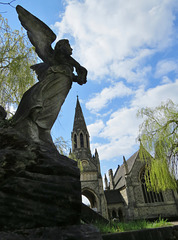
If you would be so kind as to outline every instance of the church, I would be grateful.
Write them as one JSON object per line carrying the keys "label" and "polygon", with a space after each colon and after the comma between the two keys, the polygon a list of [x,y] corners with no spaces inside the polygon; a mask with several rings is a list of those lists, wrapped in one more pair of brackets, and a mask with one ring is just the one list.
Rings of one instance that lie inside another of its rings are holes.
{"label": "church", "polygon": [[109,180],[106,175],[106,173],[104,178],[105,190],[103,186],[103,180],[101,175],[99,155],[96,148],[94,155],[91,154],[90,145],[90,138],[78,97],[77,98],[73,127],[71,135],[72,145],[72,152],[81,163],[82,169],[80,176],[82,193],[90,202],[90,207],[107,219],[118,219],[119,221],[123,221],[143,219],[155,219],[160,217],[167,218],[178,218],[178,192],[170,190],[158,193],[151,191],[148,192],[146,187],[144,175],[145,173],[145,162],[140,159],[139,154],[139,150],[126,160],[123,156],[123,164],[117,168],[114,174],[112,169],[108,170]]}

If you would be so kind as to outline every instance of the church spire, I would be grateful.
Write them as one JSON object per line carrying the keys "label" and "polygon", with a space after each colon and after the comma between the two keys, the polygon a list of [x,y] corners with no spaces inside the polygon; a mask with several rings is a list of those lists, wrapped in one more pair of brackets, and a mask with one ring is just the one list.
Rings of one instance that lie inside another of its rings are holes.
{"label": "church spire", "polygon": [[82,110],[80,104],[78,97],[77,95],[77,101],[75,110],[75,114],[73,127],[73,131],[75,131],[77,133],[82,130],[83,131],[86,133],[86,132],[88,133],[85,121]]}
{"label": "church spire", "polygon": [[73,125],[72,138],[72,152],[76,153],[76,155],[79,151],[81,152],[86,151],[90,153],[90,148],[89,135],[85,121],[78,97],[77,95],[77,101],[75,111],[74,121]]}

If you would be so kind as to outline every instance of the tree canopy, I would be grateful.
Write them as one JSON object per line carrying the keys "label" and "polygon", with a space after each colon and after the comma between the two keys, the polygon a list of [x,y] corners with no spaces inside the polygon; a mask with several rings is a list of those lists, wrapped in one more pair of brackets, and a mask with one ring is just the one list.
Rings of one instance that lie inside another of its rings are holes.
{"label": "tree canopy", "polygon": [[61,136],[57,138],[56,138],[54,143],[56,147],[60,154],[67,156],[70,150],[70,148],[68,142],[64,140],[65,139]]}
{"label": "tree canopy", "polygon": [[[148,189],[158,191],[169,189],[176,189],[177,187],[176,180],[178,176],[178,113],[178,105],[169,100],[168,102],[164,103],[157,107],[153,108],[143,108],[138,112],[138,116],[144,117],[144,121],[140,127],[140,136],[139,136],[141,143],[140,154],[142,159],[149,159],[146,165],[146,180]],[[151,153],[155,158],[150,157]]]}
{"label": "tree canopy", "polygon": [[0,104],[7,110],[14,104],[18,104],[23,94],[28,88],[34,84],[35,80],[35,75],[29,66],[33,65],[37,61],[37,57],[32,47],[29,46],[29,41],[26,35],[21,28],[21,31],[16,30],[12,31],[8,24],[7,19],[4,19],[0,14]]}

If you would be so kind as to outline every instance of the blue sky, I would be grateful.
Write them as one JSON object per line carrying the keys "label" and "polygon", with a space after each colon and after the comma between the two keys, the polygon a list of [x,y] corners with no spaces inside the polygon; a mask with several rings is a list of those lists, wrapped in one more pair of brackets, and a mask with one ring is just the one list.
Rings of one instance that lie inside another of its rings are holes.
{"label": "blue sky", "polygon": [[[52,135],[54,139],[61,136],[70,143],[71,134],[73,123],[77,94],[80,100],[90,135],[92,154],[97,147],[100,158],[102,174],[106,173],[111,168],[116,169],[118,165],[122,164],[122,155],[128,158],[140,147],[136,139],[139,132],[139,125],[143,120],[136,117],[137,110],[142,107],[154,107],[169,99],[178,104],[178,0],[108,0],[55,0],[51,1],[37,0],[16,0],[13,4],[15,7],[18,3],[35,15],[51,27],[58,37],[58,39],[64,38],[68,38],[73,48],[73,57],[88,69],[88,81],[86,85],[80,86],[75,82],[64,104],[57,120],[52,130]],[[15,9],[4,5],[0,5],[0,12],[7,12],[1,14],[9,20],[9,25],[14,29],[20,28],[20,24]]]}

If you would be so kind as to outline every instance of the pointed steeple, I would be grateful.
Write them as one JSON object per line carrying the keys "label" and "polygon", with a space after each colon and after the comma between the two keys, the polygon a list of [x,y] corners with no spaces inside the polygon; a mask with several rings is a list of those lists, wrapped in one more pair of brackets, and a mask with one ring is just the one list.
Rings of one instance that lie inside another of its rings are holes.
{"label": "pointed steeple", "polygon": [[77,101],[75,111],[74,121],[72,135],[71,134],[72,140],[72,152],[76,154],[79,159],[82,158],[90,157],[91,156],[90,147],[89,135],[85,121],[78,97],[77,95]]}
{"label": "pointed steeple", "polygon": [[82,110],[80,104],[78,97],[77,95],[77,101],[75,110],[75,114],[73,128],[73,132],[75,131],[78,135],[78,132],[82,130],[84,133],[88,133],[85,121]]}

